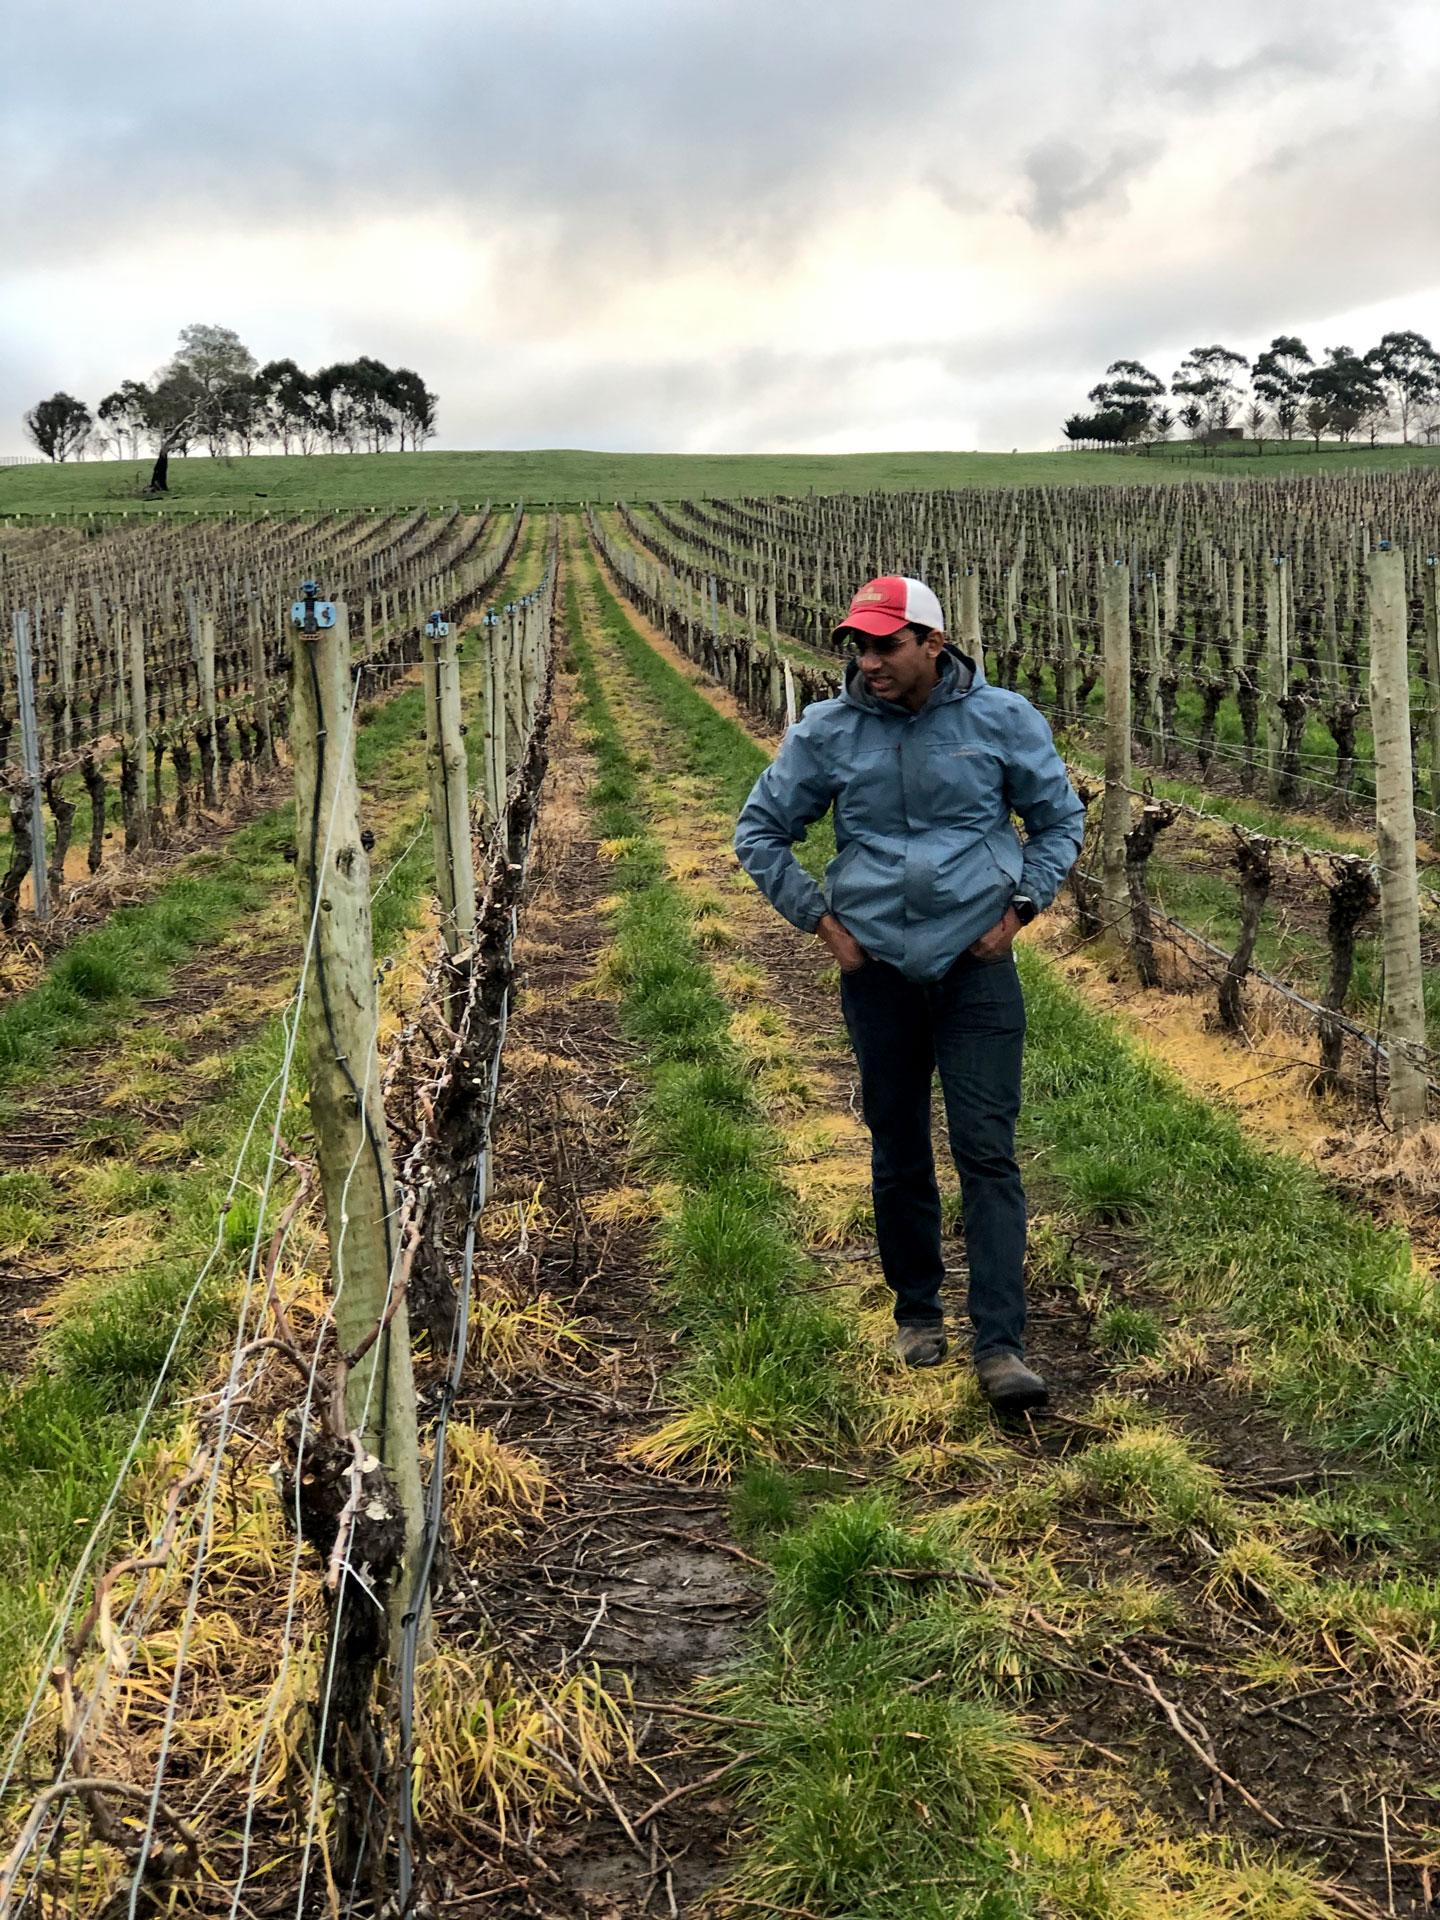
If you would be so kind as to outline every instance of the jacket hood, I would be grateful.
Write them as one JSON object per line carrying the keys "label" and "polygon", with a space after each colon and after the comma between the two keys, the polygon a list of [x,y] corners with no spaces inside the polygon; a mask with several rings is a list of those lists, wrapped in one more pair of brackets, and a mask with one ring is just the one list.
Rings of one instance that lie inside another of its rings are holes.
{"label": "jacket hood", "polygon": [[[982,663],[960,653],[952,643],[947,642],[938,658],[939,682],[926,703],[940,705],[965,698],[977,687],[985,684]],[[847,703],[864,711],[882,714],[905,713],[909,711],[897,703],[878,699],[866,689],[856,658],[847,662],[841,698]]]}

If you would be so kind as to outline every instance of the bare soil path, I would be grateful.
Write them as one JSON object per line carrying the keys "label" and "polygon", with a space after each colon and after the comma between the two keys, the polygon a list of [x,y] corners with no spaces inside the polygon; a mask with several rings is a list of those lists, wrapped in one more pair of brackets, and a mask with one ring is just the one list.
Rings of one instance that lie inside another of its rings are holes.
{"label": "bare soil path", "polygon": [[[752,1563],[726,1537],[726,1495],[647,1473],[624,1458],[625,1448],[656,1422],[675,1346],[657,1299],[650,1207],[636,1181],[630,1144],[638,1086],[633,1050],[619,1032],[617,1005],[596,982],[610,937],[603,905],[609,878],[583,804],[593,769],[576,734],[574,681],[562,674],[519,952],[524,980],[512,1018],[496,1128],[497,1177],[480,1298],[538,1319],[527,1350],[484,1357],[457,1412],[539,1463],[557,1493],[541,1524],[457,1577],[437,1616],[446,1637],[489,1639],[529,1676],[551,1676],[598,1666],[613,1696],[630,1700],[636,1755],[598,1792],[592,1785],[525,1851],[504,1847],[482,1813],[440,1863],[461,1912],[602,1920],[694,1912],[723,1867],[730,1809],[711,1773],[723,1763],[703,1715],[686,1702],[694,1682],[731,1658],[761,1605]],[[559,1324],[575,1337],[554,1347],[542,1330]],[[673,1793],[676,1797],[647,1820],[644,1812]]]}

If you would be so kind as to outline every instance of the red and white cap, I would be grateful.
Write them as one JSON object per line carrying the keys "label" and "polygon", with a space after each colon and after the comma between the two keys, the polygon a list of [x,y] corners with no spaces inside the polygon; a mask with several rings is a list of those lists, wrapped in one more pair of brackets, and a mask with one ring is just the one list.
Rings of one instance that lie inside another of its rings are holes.
{"label": "red and white cap", "polygon": [[868,581],[853,597],[848,613],[834,631],[837,637],[848,631],[880,637],[889,635],[908,625],[939,631],[944,630],[945,618],[937,595],[919,579],[899,576],[883,576]]}

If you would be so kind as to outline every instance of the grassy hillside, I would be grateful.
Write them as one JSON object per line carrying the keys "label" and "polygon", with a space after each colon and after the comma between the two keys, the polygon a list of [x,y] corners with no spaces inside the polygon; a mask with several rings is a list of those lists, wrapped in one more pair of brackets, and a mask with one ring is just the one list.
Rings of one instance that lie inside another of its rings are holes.
{"label": "grassy hillside", "polygon": [[[1328,449],[1318,454],[1299,445],[1294,452],[1241,450],[1225,457],[1194,457],[1179,449],[1156,458],[1082,453],[886,453],[831,456],[625,454],[569,450],[360,455],[254,456],[230,460],[172,459],[169,510],[285,509],[524,499],[536,503],[864,490],[1172,480],[1208,477],[1276,477],[1282,474],[1440,463],[1440,448]],[[39,514],[155,508],[140,497],[150,471],[149,460],[0,468],[0,514]]]}

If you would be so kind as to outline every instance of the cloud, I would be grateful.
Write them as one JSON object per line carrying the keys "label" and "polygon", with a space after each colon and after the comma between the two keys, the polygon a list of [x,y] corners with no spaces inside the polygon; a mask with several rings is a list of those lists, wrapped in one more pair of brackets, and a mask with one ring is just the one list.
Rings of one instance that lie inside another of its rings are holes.
{"label": "cloud", "polygon": [[1163,75],[1162,83],[1170,92],[1182,95],[1194,107],[1209,108],[1245,92],[1275,89],[1331,76],[1343,68],[1352,50],[1339,39],[1322,35],[1316,38],[1299,37],[1285,42],[1267,42],[1241,58],[1224,64],[1206,56]]}
{"label": "cloud", "polygon": [[[10,10],[0,94],[0,448],[20,450],[19,412],[58,386],[90,398],[164,360],[182,323],[207,317],[236,327],[261,359],[289,353],[307,365],[366,351],[418,367],[441,393],[442,443],[770,446],[1046,444],[1109,360],[1135,356],[1165,372],[1195,339],[1223,338],[1245,349],[1281,330],[1322,328],[1343,301],[1413,299],[1408,323],[1440,335],[1432,271],[1440,209],[1433,103],[1440,48],[1434,10],[1413,0],[1375,0],[1360,23],[1347,0],[1212,0],[1199,42],[1191,11],[1147,0],[803,0],[677,5],[675,0],[486,0],[248,0],[244,10],[169,0],[54,0]],[[1390,216],[1403,181],[1405,221]]]}
{"label": "cloud", "polygon": [[1027,189],[1020,208],[1024,219],[1040,233],[1060,233],[1074,214],[1093,208],[1124,209],[1126,186],[1158,158],[1164,147],[1159,139],[1134,140],[1115,147],[1100,161],[1091,160],[1072,140],[1060,137],[1045,140],[1024,155],[1023,168]]}

